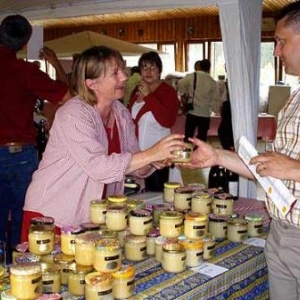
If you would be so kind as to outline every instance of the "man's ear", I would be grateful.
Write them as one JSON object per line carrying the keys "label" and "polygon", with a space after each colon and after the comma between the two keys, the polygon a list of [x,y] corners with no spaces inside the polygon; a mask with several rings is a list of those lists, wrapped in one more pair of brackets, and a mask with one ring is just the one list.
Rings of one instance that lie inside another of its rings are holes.
{"label": "man's ear", "polygon": [[97,83],[95,79],[86,79],[85,82],[87,87],[90,89],[94,90],[96,87],[96,83]]}

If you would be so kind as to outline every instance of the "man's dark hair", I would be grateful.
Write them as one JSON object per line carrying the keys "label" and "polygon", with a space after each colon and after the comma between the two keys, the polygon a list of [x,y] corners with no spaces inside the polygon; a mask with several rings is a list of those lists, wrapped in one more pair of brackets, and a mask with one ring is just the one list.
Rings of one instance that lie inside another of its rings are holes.
{"label": "man's dark hair", "polygon": [[275,17],[276,23],[285,18],[285,25],[293,27],[293,28],[296,33],[300,33],[300,1],[296,1],[296,2],[291,3],[282,8]]}
{"label": "man's dark hair", "polygon": [[204,59],[200,61],[199,64],[200,67],[202,71],[207,72],[209,72],[211,67],[211,63],[208,59]]}
{"label": "man's dark hair", "polygon": [[20,15],[11,15],[4,18],[0,26],[0,44],[16,52],[22,49],[28,42],[31,36],[32,32],[32,27],[28,20],[24,17]]}

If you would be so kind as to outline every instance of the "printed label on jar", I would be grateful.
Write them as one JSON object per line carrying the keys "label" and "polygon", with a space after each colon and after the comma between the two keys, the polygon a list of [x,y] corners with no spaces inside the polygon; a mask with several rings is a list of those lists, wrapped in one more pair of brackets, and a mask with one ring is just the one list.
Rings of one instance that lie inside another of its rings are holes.
{"label": "printed label on jar", "polygon": [[51,240],[49,239],[45,239],[47,240],[37,240],[36,243],[39,244],[46,244],[51,242]]}
{"label": "printed label on jar", "polygon": [[119,259],[120,256],[118,255],[114,255],[116,256],[112,256],[106,257],[104,259],[105,261],[109,261]]}
{"label": "printed label on jar", "polygon": [[39,277],[34,279],[30,282],[33,284],[35,284],[41,281],[42,281],[42,277]]}
{"label": "printed label on jar", "polygon": [[152,223],[153,220],[151,219],[142,223],[145,225]]}
{"label": "printed label on jar", "polygon": [[127,284],[127,286],[133,286],[135,284],[135,280],[131,280],[133,281],[129,281]]}
{"label": "printed label on jar", "polygon": [[247,230],[238,230],[237,233],[240,234],[246,234],[247,232]]}
{"label": "printed label on jar", "polygon": [[198,258],[199,256],[202,257],[203,255],[203,251],[202,252],[198,252],[196,255]]}
{"label": "printed label on jar", "polygon": [[96,294],[99,296],[107,295],[111,293],[112,293],[112,289],[109,290],[105,291],[100,292],[102,291],[100,291]]}
{"label": "printed label on jar", "polygon": [[85,279],[81,280],[78,282],[82,285],[86,284],[85,283],[85,280],[83,280]]}
{"label": "printed label on jar", "polygon": [[54,280],[46,280],[48,281],[43,281],[43,284],[46,285],[50,285],[54,283]]}

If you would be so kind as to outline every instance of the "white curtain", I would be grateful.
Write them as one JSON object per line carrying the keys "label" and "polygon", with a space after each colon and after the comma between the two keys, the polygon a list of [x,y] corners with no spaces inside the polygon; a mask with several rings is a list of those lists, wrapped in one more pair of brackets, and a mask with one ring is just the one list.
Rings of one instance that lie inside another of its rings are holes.
{"label": "white curtain", "polygon": [[[262,6],[262,0],[219,0],[221,30],[226,64],[232,111],[232,117],[235,145],[239,139],[243,134],[254,145],[256,145],[257,137],[258,110],[259,100],[260,50],[261,34]],[[252,182],[242,178],[240,181],[239,195],[245,197],[256,198],[256,185]]]}

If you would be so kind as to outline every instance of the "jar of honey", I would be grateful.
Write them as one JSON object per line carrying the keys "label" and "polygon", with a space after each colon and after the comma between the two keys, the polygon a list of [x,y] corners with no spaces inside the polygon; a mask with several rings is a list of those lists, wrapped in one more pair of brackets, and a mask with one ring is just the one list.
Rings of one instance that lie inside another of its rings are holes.
{"label": "jar of honey", "polygon": [[120,270],[117,271],[112,273],[113,279],[113,293],[114,299],[126,299],[134,295],[135,289],[135,271],[134,266],[130,265],[126,266],[122,266]]}
{"label": "jar of honey", "polygon": [[189,267],[195,267],[200,266],[203,262],[203,254],[204,252],[203,245],[204,247],[203,242],[202,240],[194,240],[188,239],[181,242],[180,242],[183,246],[185,248],[186,254],[186,266]]}
{"label": "jar of honey", "polygon": [[160,216],[160,220],[159,225],[161,237],[162,236],[166,238],[176,238],[182,235],[183,233],[183,214],[179,212],[173,211],[164,211]]}
{"label": "jar of honey", "polygon": [[131,211],[129,215],[129,228],[131,233],[135,235],[148,235],[152,228],[153,221],[152,214],[149,210],[143,209],[139,209],[137,210]]}
{"label": "jar of honey", "polygon": [[42,277],[42,271],[40,263],[24,263],[20,264],[14,264],[10,266],[10,277],[11,295],[20,300],[35,299],[42,295],[43,290]]}
{"label": "jar of honey", "polygon": [[75,260],[74,256],[71,256],[61,253],[54,255],[54,263],[57,264],[60,269],[60,281],[61,285],[67,285],[68,281],[68,273],[71,265],[74,265]]}
{"label": "jar of honey", "polygon": [[37,217],[32,219],[31,220],[31,224],[29,229],[28,242],[29,252],[38,255],[43,255],[51,253],[54,249],[54,240],[55,236],[54,229],[54,219],[50,217]]}
{"label": "jar of honey", "polygon": [[60,269],[58,265],[56,264],[49,264],[43,263],[41,264],[42,270],[42,277],[43,289],[43,293],[59,293],[61,289]]}
{"label": "jar of honey", "polygon": [[85,294],[85,279],[86,275],[92,272],[93,268],[92,267],[82,266],[77,264],[73,264],[72,266],[71,264],[68,274],[68,289],[70,293],[76,296],[84,296]]}
{"label": "jar of honey", "polygon": [[106,225],[109,230],[117,231],[121,231],[126,229],[127,225],[127,217],[128,217],[126,208],[122,206],[109,206],[106,215]]}
{"label": "jar of honey", "polygon": [[106,222],[106,214],[109,203],[105,200],[92,200],[90,203],[90,211],[89,209],[90,215],[90,221],[96,224],[105,224]]}
{"label": "jar of honey", "polygon": [[67,255],[75,255],[75,239],[76,235],[82,233],[82,231],[81,227],[77,226],[65,226],[61,228],[61,252],[62,252]]}
{"label": "jar of honey", "polygon": [[184,229],[184,235],[189,239],[200,239],[205,235],[207,234],[208,230],[208,216],[200,213],[193,212],[189,212],[185,214]]}
{"label": "jar of honey", "polygon": [[234,201],[231,194],[225,193],[217,193],[219,194],[215,194],[213,198],[212,208],[213,212],[216,216],[229,216],[233,214],[234,210]]}
{"label": "jar of honey", "polygon": [[172,154],[176,155],[177,157],[171,160],[174,162],[179,163],[186,163],[190,161],[191,159],[191,155],[193,151],[193,147],[194,147],[192,143],[186,143],[184,149],[172,151]]}
{"label": "jar of honey", "polygon": [[174,192],[174,207],[179,210],[190,210],[191,208],[191,202],[194,191],[192,188],[188,187],[178,187],[180,188],[176,188]]}
{"label": "jar of honey", "polygon": [[212,199],[213,199],[211,194],[205,191],[196,191],[198,192],[194,192],[192,197],[191,204],[191,210],[194,212],[202,213],[203,214],[207,214],[211,213],[212,209]]}
{"label": "jar of honey", "polygon": [[208,226],[209,230],[208,230],[217,240],[221,240],[226,239],[227,235],[227,223],[228,217],[222,216],[215,216],[214,214],[210,214],[209,217],[209,224]]}
{"label": "jar of honey", "polygon": [[109,273],[95,272],[91,272],[85,276],[85,299],[88,300],[113,300],[112,286],[113,278],[111,274]]}
{"label": "jar of honey", "polygon": [[248,233],[249,237],[257,237],[263,234],[263,223],[264,219],[262,214],[261,213],[257,213],[253,212],[251,213],[247,213],[245,216],[245,220],[247,220],[248,224]]}
{"label": "jar of honey", "polygon": [[132,261],[141,261],[146,259],[147,258],[146,249],[146,236],[137,236],[130,234],[132,235],[127,235],[125,238],[125,243],[124,247],[125,253],[125,258]]}
{"label": "jar of honey", "polygon": [[203,258],[204,260],[208,260],[214,257],[215,244],[216,244],[215,238],[212,234],[208,233],[207,235],[202,238],[203,244]]}
{"label": "jar of honey", "polygon": [[181,187],[182,185],[181,183],[177,182],[166,182],[165,184],[164,182],[163,198],[165,202],[172,203],[174,202],[174,199],[175,189]]}
{"label": "jar of honey", "polygon": [[186,264],[186,253],[184,248],[181,244],[177,243],[168,243],[170,244],[165,244],[163,245],[162,264],[163,269],[168,272],[175,273],[181,272],[185,270]]}
{"label": "jar of honey", "polygon": [[227,222],[227,239],[233,242],[244,242],[248,237],[248,222],[246,221],[248,220],[236,218],[238,219],[233,219],[229,218]]}
{"label": "jar of honey", "polygon": [[121,263],[121,248],[118,239],[115,239],[103,238],[95,242],[94,255],[93,253],[94,259],[94,267],[97,271],[106,273],[116,271],[120,269]]}

